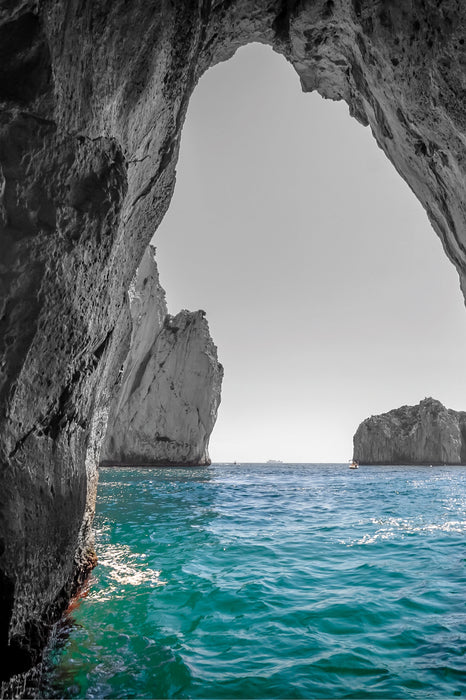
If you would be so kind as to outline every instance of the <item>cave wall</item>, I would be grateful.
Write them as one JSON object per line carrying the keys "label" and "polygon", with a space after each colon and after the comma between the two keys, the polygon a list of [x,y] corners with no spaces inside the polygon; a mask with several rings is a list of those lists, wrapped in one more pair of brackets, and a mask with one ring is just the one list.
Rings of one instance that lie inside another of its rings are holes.
{"label": "cave wall", "polygon": [[423,205],[465,289],[466,253],[464,187],[465,163],[465,41],[466,6],[459,0],[187,0],[181,3],[168,0],[10,0],[0,5],[0,457],[4,482],[0,495],[0,651],[9,673],[19,672],[34,662],[47,634],[47,624],[63,609],[70,594],[94,563],[91,528],[96,482],[96,465],[112,388],[127,351],[130,325],[126,291],[147,245],[167,209],[174,185],[180,134],[190,95],[201,74],[212,64],[229,58],[239,46],[255,40],[271,45],[294,65],[305,91],[318,90],[323,96],[347,101],[352,115],[371,128],[376,140]]}

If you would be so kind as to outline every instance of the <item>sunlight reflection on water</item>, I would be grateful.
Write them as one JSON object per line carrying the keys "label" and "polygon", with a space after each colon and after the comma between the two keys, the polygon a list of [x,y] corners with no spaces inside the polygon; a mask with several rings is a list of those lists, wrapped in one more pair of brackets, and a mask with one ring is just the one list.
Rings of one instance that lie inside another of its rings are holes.
{"label": "sunlight reflection on water", "polygon": [[107,585],[102,588],[95,588],[91,590],[88,596],[91,600],[100,601],[125,598],[128,594],[125,586],[140,586],[153,587],[166,585],[166,581],[160,579],[161,571],[147,567],[146,554],[134,554],[128,545],[108,544],[99,556],[99,577],[107,580]]}

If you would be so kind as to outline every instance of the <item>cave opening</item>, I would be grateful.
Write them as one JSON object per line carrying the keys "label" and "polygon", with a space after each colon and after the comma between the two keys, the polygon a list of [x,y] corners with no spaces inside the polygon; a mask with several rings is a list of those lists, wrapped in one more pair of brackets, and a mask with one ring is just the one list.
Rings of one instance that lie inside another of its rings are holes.
{"label": "cave opening", "polygon": [[[2,650],[6,659],[20,646],[32,659],[45,638],[45,631],[95,562],[91,532],[96,484],[97,445],[112,387],[121,366],[128,328],[126,290],[145,246],[165,212],[171,194],[180,127],[196,75],[208,65],[254,37],[269,43],[293,59],[307,87],[343,97],[360,119],[371,123],[382,143],[426,207],[446,250],[465,280],[463,183],[465,171],[461,39],[465,21],[459,4],[397,4],[390,8],[362,2],[322,3],[265,3],[253,8],[244,3],[116,3],[106,10],[101,3],[54,3],[53,11],[42,3],[10,3],[1,16],[3,31],[14,37],[23,28],[21,46],[7,41],[2,82],[6,88],[2,127],[1,218],[6,246],[2,360],[2,460],[5,464],[2,546],[3,600]],[[447,301],[437,269],[428,267],[426,251],[412,237],[417,226],[401,213],[400,198],[391,198],[367,163],[364,149],[355,148],[349,162],[360,161],[371,178],[364,180],[351,169],[347,188],[334,184],[351,139],[338,142],[339,159],[328,165],[340,130],[337,113],[367,136],[337,105],[324,119],[330,138],[307,116],[307,132],[319,135],[313,148],[308,147],[299,128],[299,112],[290,95],[267,107],[252,142],[268,144],[262,158],[267,170],[251,185],[246,177],[255,170],[252,143],[223,134],[221,144],[231,143],[238,165],[227,169],[245,189],[235,189],[213,160],[208,167],[217,178],[206,187],[204,198],[190,185],[203,214],[197,225],[195,207],[185,203],[177,231],[195,242],[196,258],[185,239],[174,239],[173,271],[161,260],[162,280],[168,288],[171,309],[205,307],[227,371],[222,408],[212,447],[213,459],[325,459],[318,438],[333,459],[341,457],[335,437],[344,435],[338,409],[351,414],[351,435],[360,398],[368,399],[357,418],[388,407],[369,400],[386,401],[389,407],[431,393],[452,407],[461,408],[463,346],[459,336],[464,323],[453,323],[451,299],[458,299],[456,274],[450,268],[452,291]],[[207,111],[226,127],[220,104],[240,125],[258,111],[246,87],[257,73],[231,81],[232,62],[210,69],[202,84],[217,74],[226,91],[213,90],[218,103]],[[220,197],[219,188],[230,195],[215,223],[211,247],[199,236]],[[182,262],[209,285],[208,300],[199,299]],[[188,138],[187,121],[177,193],[164,228],[175,214]],[[444,258],[422,212],[422,237],[431,241],[439,260]],[[378,209],[377,221],[363,227],[363,216],[373,203]],[[302,154],[304,166],[279,157],[283,137],[287,156]],[[415,284],[409,292],[401,282],[400,261]],[[312,176],[319,144],[326,154],[325,164]],[[329,202],[314,196],[318,180],[331,195]],[[337,219],[337,235],[323,229],[322,220]],[[178,302],[174,296],[184,279],[190,292]],[[252,92],[266,105],[262,77]],[[302,97],[294,75],[295,99],[310,105],[314,97]],[[349,227],[351,202],[357,201],[356,227]],[[243,220],[234,217],[246,200],[252,205]],[[245,100],[242,113],[226,102],[225,93],[234,95],[236,108]],[[225,264],[214,263],[209,254],[219,248]],[[418,378],[420,391],[408,398],[412,378]],[[406,250],[396,245],[394,231],[402,231]],[[278,93],[278,62],[269,81]],[[370,279],[357,304],[351,295]],[[21,83],[23,70],[28,90],[9,89]],[[222,287],[230,288],[231,316]],[[381,306],[384,298],[392,311],[385,317]],[[270,117],[277,123],[277,135],[270,134]],[[222,425],[229,427],[222,445],[219,432]],[[294,211],[300,212],[301,225],[291,222]],[[235,413],[232,424],[226,419],[228,406]],[[163,229],[156,240],[162,256]],[[417,331],[416,344],[409,341],[411,330]],[[15,590],[7,581],[14,571]],[[372,245],[379,257],[367,256]],[[215,131],[206,118],[206,131]]]}
{"label": "cave opening", "polygon": [[344,461],[350,456],[353,432],[362,419],[431,394],[450,407],[461,410],[466,388],[457,371],[466,352],[466,329],[457,273],[445,256],[421,206],[375,142],[369,130],[349,117],[346,104],[326,101],[316,94],[303,94],[293,67],[268,47],[254,43],[239,50],[231,60],[211,68],[201,80],[192,97],[182,137],[176,187],[171,206],[154,238],[161,278],[172,314],[181,308],[204,309],[225,371],[219,415],[209,444],[212,461],[263,461],[272,457],[289,461]]}

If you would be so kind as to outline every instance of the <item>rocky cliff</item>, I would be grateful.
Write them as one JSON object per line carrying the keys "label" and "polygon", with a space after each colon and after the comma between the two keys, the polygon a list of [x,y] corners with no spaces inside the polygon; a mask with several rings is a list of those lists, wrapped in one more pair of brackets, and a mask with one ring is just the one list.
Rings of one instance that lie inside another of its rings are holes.
{"label": "rocky cliff", "polygon": [[403,406],[387,413],[370,417],[361,423],[354,436],[354,459],[361,464],[401,464],[405,465],[418,464],[466,464],[466,412],[459,412],[446,408],[438,401],[431,398],[426,398],[415,406]]}
{"label": "rocky cliff", "polygon": [[190,95],[203,72],[252,40],[271,45],[294,65],[305,91],[317,90],[325,97],[348,102],[351,115],[370,127],[377,142],[421,202],[466,290],[466,209],[464,187],[466,173],[465,4],[456,0],[313,0],[188,0],[181,2],[134,0],[9,0],[0,4],[0,458],[2,477],[0,495],[0,652],[4,676],[26,668],[37,659],[49,627],[94,563],[91,528],[96,486],[96,465],[112,391],[129,346],[130,324],[127,290],[149,242],[168,207],[173,188],[181,131]]}
{"label": "rocky cliff", "polygon": [[110,411],[106,436],[102,447],[101,460],[103,464],[127,464],[176,466],[209,464],[208,443],[216,418],[220,399],[223,370],[217,359],[217,350],[210,336],[207,322],[203,311],[191,312],[184,310],[173,317],[167,313],[164,292],[160,285],[153,249],[150,245],[143,258],[130,291],[130,306],[133,325],[130,347],[116,399]]}

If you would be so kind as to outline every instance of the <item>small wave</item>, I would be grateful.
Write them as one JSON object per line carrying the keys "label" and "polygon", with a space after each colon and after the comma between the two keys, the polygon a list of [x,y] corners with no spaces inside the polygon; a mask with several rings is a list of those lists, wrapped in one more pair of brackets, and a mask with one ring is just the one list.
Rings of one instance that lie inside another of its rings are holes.
{"label": "small wave", "polygon": [[371,519],[370,525],[381,526],[374,532],[367,532],[361,537],[352,541],[344,540],[339,541],[348,546],[373,544],[380,541],[391,540],[414,534],[428,534],[440,532],[462,534],[466,532],[466,520],[451,520],[435,523],[409,519],[391,517],[386,519]]}

